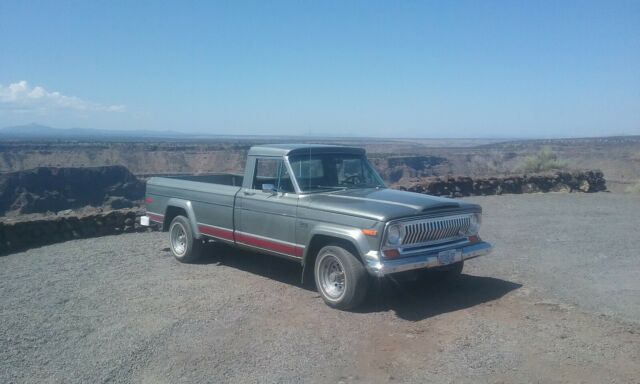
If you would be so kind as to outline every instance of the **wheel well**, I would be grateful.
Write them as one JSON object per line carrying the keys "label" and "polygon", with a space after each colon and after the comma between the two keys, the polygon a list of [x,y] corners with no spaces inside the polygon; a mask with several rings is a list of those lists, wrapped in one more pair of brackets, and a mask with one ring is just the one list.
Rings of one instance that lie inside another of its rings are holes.
{"label": "wheel well", "polygon": [[174,218],[179,215],[184,215],[182,216],[188,217],[188,216],[184,208],[177,207],[173,206],[169,206],[166,211],[163,224],[163,231],[167,231],[169,230],[169,226]]}
{"label": "wheel well", "polygon": [[319,251],[326,245],[332,244],[340,246],[352,253],[362,264],[362,259],[360,254],[355,246],[351,241],[341,238],[325,235],[315,235],[312,239],[308,247],[304,263],[302,281],[314,281],[313,272],[316,258]]}

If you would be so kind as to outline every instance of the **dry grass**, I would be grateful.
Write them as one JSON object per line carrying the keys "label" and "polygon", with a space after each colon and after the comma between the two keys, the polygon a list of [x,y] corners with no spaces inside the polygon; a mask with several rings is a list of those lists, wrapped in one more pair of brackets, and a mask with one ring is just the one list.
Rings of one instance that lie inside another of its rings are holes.
{"label": "dry grass", "polygon": [[521,167],[525,173],[536,173],[557,170],[562,170],[567,168],[567,163],[558,159],[557,155],[549,148],[545,147],[536,155],[525,158]]}
{"label": "dry grass", "polygon": [[625,187],[625,192],[630,193],[636,194],[640,194],[640,182],[639,180],[636,184],[629,186],[626,189]]}

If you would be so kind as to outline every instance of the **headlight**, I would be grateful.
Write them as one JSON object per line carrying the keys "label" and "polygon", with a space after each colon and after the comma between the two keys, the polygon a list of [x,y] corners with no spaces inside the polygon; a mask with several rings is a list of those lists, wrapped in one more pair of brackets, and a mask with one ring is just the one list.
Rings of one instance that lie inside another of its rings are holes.
{"label": "headlight", "polygon": [[388,245],[392,245],[395,246],[400,245],[402,241],[403,231],[402,226],[398,224],[394,224],[388,227],[386,241]]}
{"label": "headlight", "polygon": [[474,213],[470,218],[470,224],[466,234],[468,236],[474,236],[478,234],[480,228],[481,222],[481,213]]}

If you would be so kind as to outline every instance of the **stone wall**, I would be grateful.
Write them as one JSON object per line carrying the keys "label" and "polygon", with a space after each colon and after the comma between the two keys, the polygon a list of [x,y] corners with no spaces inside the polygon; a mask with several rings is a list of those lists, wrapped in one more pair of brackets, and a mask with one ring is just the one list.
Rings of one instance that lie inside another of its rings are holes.
{"label": "stone wall", "polygon": [[94,214],[80,217],[76,216],[55,216],[48,218],[28,221],[10,222],[0,222],[0,255],[35,247],[69,240],[126,233],[150,231],[156,229],[152,227],[144,227],[139,224],[139,217],[143,214],[143,210],[116,210],[106,213]]}
{"label": "stone wall", "polygon": [[597,192],[606,190],[606,183],[602,171],[593,171],[567,172],[559,172],[548,174],[540,174],[485,178],[455,177],[434,177],[424,178],[393,186],[397,189],[439,196],[458,197],[480,195],[490,195],[513,194],[544,192]]}

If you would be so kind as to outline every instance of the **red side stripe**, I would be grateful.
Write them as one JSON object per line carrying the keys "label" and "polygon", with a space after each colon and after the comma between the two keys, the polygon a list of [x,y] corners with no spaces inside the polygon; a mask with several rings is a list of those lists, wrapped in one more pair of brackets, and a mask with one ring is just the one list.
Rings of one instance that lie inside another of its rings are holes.
{"label": "red side stripe", "polygon": [[264,239],[251,236],[245,234],[235,233],[236,241],[249,245],[269,250],[298,257],[302,257],[303,253],[303,248],[297,246],[286,244],[276,242]]}
{"label": "red side stripe", "polygon": [[147,215],[152,221],[161,223],[164,221],[164,217],[165,216],[152,213],[147,212]]}
{"label": "red side stripe", "polygon": [[233,231],[225,229],[220,228],[216,228],[207,226],[200,225],[199,224],[198,229],[201,233],[215,237],[233,241],[234,240]]}
{"label": "red side stripe", "polygon": [[227,229],[211,227],[202,225],[198,225],[199,231],[203,234],[214,237],[239,242],[245,244],[297,257],[303,257],[304,247],[281,243],[245,234],[237,233]]}

